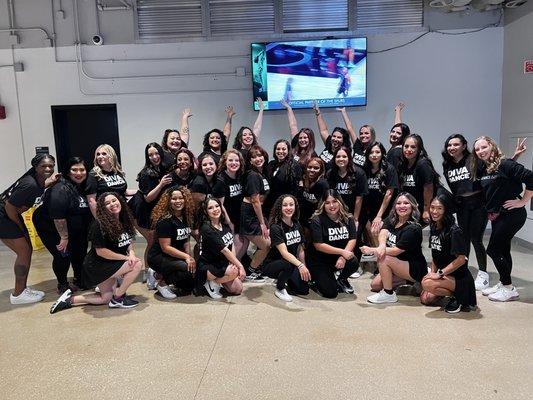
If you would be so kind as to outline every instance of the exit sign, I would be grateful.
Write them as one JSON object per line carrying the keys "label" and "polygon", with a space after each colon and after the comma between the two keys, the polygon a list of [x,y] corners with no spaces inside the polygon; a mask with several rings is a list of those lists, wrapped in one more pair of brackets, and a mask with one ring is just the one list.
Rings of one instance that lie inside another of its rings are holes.
{"label": "exit sign", "polygon": [[525,60],[524,63],[524,74],[526,74],[533,73],[533,60]]}

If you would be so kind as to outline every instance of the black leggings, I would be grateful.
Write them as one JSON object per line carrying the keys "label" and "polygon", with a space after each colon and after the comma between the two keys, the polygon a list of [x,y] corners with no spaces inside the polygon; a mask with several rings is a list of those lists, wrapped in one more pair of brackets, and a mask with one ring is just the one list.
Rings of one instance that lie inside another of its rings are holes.
{"label": "black leggings", "polygon": [[511,240],[524,224],[528,214],[523,206],[522,208],[506,211],[500,214],[496,220],[492,221],[492,231],[487,250],[487,254],[491,257],[500,276],[500,282],[504,285],[508,285],[512,284],[511,275],[512,266],[511,247]]}
{"label": "black leggings", "polygon": [[467,198],[459,198],[457,212],[457,222],[463,233],[466,243],[466,256],[469,257],[470,251],[470,242],[473,245],[476,255],[479,270],[483,271],[487,271],[487,254],[483,242],[483,237],[488,220],[487,212],[484,206],[480,201],[470,200]]}
{"label": "black leggings", "polygon": [[[312,264],[309,267],[312,280],[314,281],[319,292],[323,297],[330,298],[336,298],[338,293],[336,278],[334,273],[338,270],[334,265]],[[338,279],[346,279],[358,269],[359,265],[357,258],[355,257],[350,260],[346,261],[345,266],[341,271]]]}
{"label": "black leggings", "polygon": [[172,284],[186,291],[191,292],[195,285],[194,277],[191,272],[188,271],[187,264],[184,260],[178,259],[165,254],[154,256],[149,256],[147,261],[152,269],[163,276],[164,279],[167,284]]}
{"label": "black leggings", "polygon": [[262,269],[262,273],[273,279],[277,279],[276,286],[278,290],[284,290],[288,284],[289,289],[296,294],[301,295],[307,295],[309,291],[308,283],[302,280],[298,268],[284,259],[269,262],[265,264]]}

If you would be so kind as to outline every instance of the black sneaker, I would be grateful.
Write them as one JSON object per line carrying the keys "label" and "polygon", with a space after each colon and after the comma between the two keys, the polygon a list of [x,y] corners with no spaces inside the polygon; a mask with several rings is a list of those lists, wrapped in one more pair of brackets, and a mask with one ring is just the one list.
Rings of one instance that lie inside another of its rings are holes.
{"label": "black sneaker", "polygon": [[258,283],[264,283],[265,281],[265,277],[261,275],[261,273],[257,270],[250,268],[250,273],[246,276],[246,280],[247,282]]}
{"label": "black sneaker", "polygon": [[461,310],[461,304],[454,298],[456,297],[450,297],[449,301],[448,302],[445,307],[445,312],[452,314],[459,313]]}
{"label": "black sneaker", "polygon": [[72,291],[69,289],[67,289],[50,308],[50,314],[53,314],[59,311],[71,308],[72,306],[71,301]]}
{"label": "black sneaker", "polygon": [[122,297],[118,298],[117,299],[114,295],[108,304],[109,308],[131,308],[135,307],[140,303],[132,297],[124,295]]}
{"label": "black sneaker", "polygon": [[338,278],[337,281],[338,291],[341,293],[353,294],[354,292],[354,290],[350,283],[349,283],[347,279],[343,278]]}

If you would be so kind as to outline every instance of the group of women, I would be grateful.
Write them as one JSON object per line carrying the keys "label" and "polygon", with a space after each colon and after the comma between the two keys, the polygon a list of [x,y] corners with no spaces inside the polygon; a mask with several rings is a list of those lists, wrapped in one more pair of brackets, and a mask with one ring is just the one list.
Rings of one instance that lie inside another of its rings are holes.
{"label": "group of women", "polygon": [[[515,300],[519,296],[511,280],[511,239],[526,221],[525,206],[533,196],[533,173],[513,160],[504,157],[494,140],[483,136],[475,140],[472,154],[463,135],[452,135],[446,140],[443,152],[443,171],[450,190],[444,189],[420,135],[410,133],[409,127],[401,121],[402,103],[395,108],[395,122],[389,136],[390,150],[377,140],[374,128],[365,124],[356,133],[344,109],[339,109],[346,128],[336,127],[330,132],[318,106],[314,109],[324,150],[316,154],[314,132],[309,128],[299,129],[294,111],[286,104],[291,139],[275,141],[271,162],[267,152],[259,145],[263,116],[262,104],[253,128],[241,127],[228,150],[234,109],[227,106],[225,127],[206,132],[198,160],[188,148],[190,109],[183,111],[180,130],[166,130],[161,145],[153,141],[145,146],[145,164],[137,177],[138,189],[129,189],[113,147],[101,145],[95,150],[94,165],[90,171],[80,157],[69,159],[62,177],[54,173],[54,158],[46,154],[32,159],[32,168],[2,194],[0,204],[0,239],[16,253],[15,270],[16,284],[10,300],[14,304],[39,302],[45,294],[26,286],[32,250],[20,213],[39,203],[32,219],[52,258],[60,296],[51,309],[51,313],[80,304],[107,304],[111,307],[130,308],[139,303],[125,292],[146,266],[147,284],[165,298],[206,293],[213,299],[242,293],[244,281],[263,282],[265,275],[276,280],[275,295],[283,301],[292,301],[292,295],[307,295],[310,288],[324,297],[335,298],[338,294],[355,292],[348,279],[358,277],[359,261],[376,262],[377,266],[370,290],[377,292],[367,298],[371,304],[397,302],[394,290],[399,284],[420,283],[422,304],[436,304],[447,296],[446,311],[454,313],[476,306],[476,288],[495,301]],[[132,243],[136,230],[147,239],[143,261],[135,255]],[[492,257],[501,281],[490,288],[485,254]],[[467,267],[470,243],[474,245],[479,268],[475,282]],[[429,245],[432,255],[429,266],[422,252],[422,228],[430,225]],[[486,252],[481,239],[488,219],[492,224],[491,238]],[[96,288],[92,294],[73,295],[77,290]],[[516,157],[526,149],[522,140],[516,148]],[[67,272],[72,263],[74,280],[68,283]]]}

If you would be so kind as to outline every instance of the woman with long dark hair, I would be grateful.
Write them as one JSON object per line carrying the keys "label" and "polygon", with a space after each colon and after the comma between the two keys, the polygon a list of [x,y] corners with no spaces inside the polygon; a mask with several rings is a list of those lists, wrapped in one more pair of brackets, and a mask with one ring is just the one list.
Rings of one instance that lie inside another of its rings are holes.
{"label": "woman with long dark hair", "polygon": [[[336,298],[339,291],[350,294],[355,291],[348,281],[348,277],[358,269],[358,261],[354,254],[357,231],[352,216],[348,211],[341,197],[335,190],[329,189],[324,193],[319,206],[311,219],[310,225],[312,234],[312,244],[306,254],[307,265],[319,294],[327,298]],[[335,274],[338,270],[340,272],[337,278]]]}
{"label": "woman with long dark hair", "polygon": [[[52,268],[56,277],[58,295],[70,288],[73,291],[86,288],[82,278],[82,265],[87,252],[88,243],[87,238],[88,231],[92,218],[86,199],[87,170],[85,162],[81,157],[72,157],[67,162],[63,176],[56,184],[46,191],[43,197],[43,204],[33,213],[33,221],[36,229],[43,243],[52,256]],[[71,264],[74,274],[73,286],[67,281],[67,274]]]}
{"label": "woman with long dark hair", "polygon": [[318,207],[321,200],[324,194],[329,188],[328,182],[325,178],[325,163],[318,157],[313,157],[306,163],[301,182],[299,184],[299,191],[298,196],[300,208],[300,222],[306,231],[306,236],[309,236],[309,220]]}
{"label": "woman with long dark hair", "polygon": [[289,302],[293,299],[287,291],[287,286],[292,293],[299,295],[307,295],[309,291],[308,282],[311,278],[309,271],[305,265],[304,242],[303,230],[298,221],[299,214],[298,203],[295,197],[289,194],[280,196],[274,204],[269,222],[271,242],[271,248],[264,263],[263,272],[265,275],[277,280],[275,295],[283,301]]}
{"label": "woman with long dark hair", "polygon": [[314,133],[311,129],[307,128],[298,129],[298,124],[293,110],[289,103],[288,104],[284,99],[281,104],[286,108],[291,138],[291,152],[294,159],[296,161],[303,167],[306,165],[310,158],[317,157],[315,150],[315,137]]}
{"label": "woman with long dark hair", "polygon": [[233,246],[233,235],[229,226],[226,224],[220,200],[209,197],[202,204],[201,225],[200,232],[201,248],[197,276],[197,283],[204,286],[209,296],[214,299],[218,299],[223,298],[219,289],[223,286],[229,294],[238,295],[242,293],[243,287],[243,282],[246,276],[246,273],[241,263],[237,258]]}
{"label": "woman with long dark hair", "polygon": [[217,166],[223,153],[227,150],[229,138],[230,138],[231,132],[232,119],[235,114],[234,108],[231,106],[225,107],[226,117],[226,122],[222,131],[219,129],[212,129],[204,135],[203,142],[203,151],[198,157],[198,159],[202,158],[204,155],[208,154],[212,156]]}
{"label": "woman with long dark hair", "polygon": [[432,305],[440,298],[444,296],[450,297],[445,307],[446,313],[457,313],[463,310],[468,311],[477,304],[473,277],[468,269],[466,261],[466,248],[469,243],[465,241],[460,227],[455,224],[449,197],[441,195],[434,198],[431,203],[430,210],[431,223],[430,228],[429,246],[432,254],[431,271],[422,280],[422,289],[421,300],[423,304]]}
{"label": "woman with long dark hair", "polygon": [[365,152],[369,145],[373,143],[376,139],[376,135],[375,130],[372,126],[367,124],[363,125],[359,128],[359,132],[357,135],[349,118],[345,108],[340,108],[341,114],[347,130],[349,133],[351,140],[353,144],[353,161],[355,165],[362,167],[365,162]]}
{"label": "woman with long dark hair", "polygon": [[346,129],[339,127],[335,127],[331,133],[329,131],[325,120],[316,100],[313,107],[316,117],[320,135],[325,146],[324,150],[320,153],[319,157],[323,160],[326,165],[326,169],[328,169],[330,163],[333,159],[333,153],[339,148],[343,146],[349,148],[352,146],[349,134]]}
{"label": "woman with long dark hair", "polygon": [[10,304],[21,304],[34,303],[42,300],[45,292],[34,290],[26,285],[31,264],[32,248],[28,232],[21,215],[33,206],[40,204],[42,196],[46,188],[56,183],[59,178],[60,174],[54,174],[55,158],[48,154],[38,154],[31,161],[32,167],[26,172],[13,184],[0,195],[0,240],[16,254],[14,267],[15,281],[14,291],[10,295]]}
{"label": "woman with long dark hair", "polygon": [[389,163],[394,166],[395,169],[398,170],[401,160],[402,153],[403,143],[406,137],[410,135],[410,130],[409,126],[402,122],[401,116],[401,112],[405,106],[403,103],[399,103],[395,108],[395,122],[390,131],[389,138],[389,142],[391,146],[386,156]]}
{"label": "woman with long dark hair", "polygon": [[[167,189],[159,200],[152,213],[152,222],[155,229],[154,241],[148,252],[148,260],[152,269],[157,273],[156,278],[159,278],[156,286],[158,291],[164,298],[171,299],[191,293],[194,287],[193,275],[196,269],[196,263],[194,259],[190,239],[195,217],[195,205],[190,192],[185,186],[178,187],[174,186]],[[168,285],[174,285],[173,289]]]}
{"label": "woman with long dark hair", "polygon": [[257,98],[256,100],[259,106],[259,111],[256,119],[254,124],[252,128],[246,126],[242,126],[237,133],[233,144],[233,148],[239,151],[244,159],[246,155],[252,146],[258,145],[258,141],[261,133],[264,109],[263,99]]}
{"label": "woman with long dark hair", "polygon": [[177,151],[174,164],[173,169],[170,173],[172,181],[171,186],[184,186],[190,188],[193,181],[196,176],[196,160],[194,155],[189,149],[182,148]]}
{"label": "woman with long dark hair", "polygon": [[[517,162],[505,157],[493,139],[489,137],[483,136],[475,140],[474,145],[473,168],[474,179],[479,179],[485,196],[485,203],[492,229],[486,253],[491,257],[500,276],[500,280],[497,284],[482,291],[490,300],[504,302],[519,299],[519,293],[513,285],[511,276],[512,266],[511,243],[512,239],[525,223],[527,216],[525,207],[533,196],[533,172]],[[525,191],[522,190],[525,184]]]}
{"label": "woman with long dark hair", "polygon": [[166,169],[170,168],[175,163],[177,152],[183,148],[187,148],[189,141],[189,127],[188,120],[192,115],[191,108],[187,108],[182,111],[180,130],[174,129],[165,129],[161,145],[163,152],[161,155],[162,161]]}
{"label": "woman with long dark hair", "polygon": [[371,282],[371,290],[380,292],[367,297],[368,302],[377,304],[384,303],[394,303],[398,301],[396,294],[393,290],[394,277],[414,282],[420,282],[427,273],[427,264],[422,252],[422,228],[419,223],[420,213],[416,200],[410,193],[401,192],[396,198],[392,209],[379,234],[379,243],[378,247],[361,246],[362,254],[376,254],[379,273]]}
{"label": "woman with long dark hair", "polygon": [[213,188],[216,182],[217,172],[217,166],[215,158],[213,155],[207,153],[199,157],[198,161],[199,165],[199,171],[191,184],[190,190],[197,206],[203,202],[208,195],[212,194]]}
{"label": "woman with long dark hair", "polygon": [[[142,266],[142,261],[136,257],[133,248],[133,242],[135,234],[135,227],[134,220],[124,198],[114,192],[105,192],[98,197],[96,208],[96,219],[91,226],[89,236],[92,246],[84,261],[83,268],[84,280],[88,286],[98,285],[99,293],[73,296],[71,290],[67,289],[52,306],[50,310],[50,314],[79,305],[88,304],[98,305],[107,304],[111,308],[131,308],[137,306],[139,302],[132,297],[126,295],[126,291],[140,273]],[[120,286],[117,285],[117,279],[122,278]]]}

